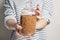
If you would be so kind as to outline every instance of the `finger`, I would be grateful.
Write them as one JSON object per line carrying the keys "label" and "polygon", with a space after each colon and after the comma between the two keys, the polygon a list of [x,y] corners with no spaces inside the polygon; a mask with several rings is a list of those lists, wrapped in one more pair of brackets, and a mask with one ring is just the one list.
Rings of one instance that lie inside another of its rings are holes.
{"label": "finger", "polygon": [[17,28],[16,26],[17,29],[22,29],[22,26],[21,26],[17,24]]}
{"label": "finger", "polygon": [[37,15],[37,22],[40,18],[39,15],[38,17]]}
{"label": "finger", "polygon": [[40,16],[38,15],[40,15],[40,11],[38,10],[36,10],[36,15]]}
{"label": "finger", "polygon": [[32,36],[25,36],[21,34],[17,35],[21,38],[30,38]]}
{"label": "finger", "polygon": [[40,6],[41,5],[37,4],[36,10],[40,10]]}
{"label": "finger", "polygon": [[17,31],[16,30],[16,35],[17,37],[21,37],[22,35]]}
{"label": "finger", "polygon": [[25,36],[21,34],[17,36],[21,37],[19,38],[30,38],[30,36]]}
{"label": "finger", "polygon": [[16,32],[16,36],[20,38],[30,38],[32,36],[25,36],[17,31]]}
{"label": "finger", "polygon": [[22,38],[30,38],[30,36],[23,36],[22,34]]}
{"label": "finger", "polygon": [[20,33],[17,31],[16,32],[16,36],[20,38],[25,38],[25,36],[24,36]]}

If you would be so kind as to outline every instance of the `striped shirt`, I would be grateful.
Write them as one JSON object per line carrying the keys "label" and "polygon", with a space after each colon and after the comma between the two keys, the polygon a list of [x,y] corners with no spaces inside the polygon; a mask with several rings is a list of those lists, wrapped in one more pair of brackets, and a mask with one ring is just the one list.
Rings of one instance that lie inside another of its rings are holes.
{"label": "striped shirt", "polygon": [[[20,16],[22,13],[22,9],[27,8],[25,7],[30,8],[30,3],[32,3],[33,7],[33,9],[36,9],[36,5],[39,4],[40,6],[40,10],[42,14],[41,18],[44,18],[48,20],[49,18],[49,21],[51,17],[53,12],[53,5],[52,7],[53,3],[52,5],[52,0],[5,0],[5,5],[4,3],[5,11],[4,13],[5,15],[4,23],[5,25],[9,30],[9,28],[6,23],[7,20],[10,19],[14,19],[16,23],[20,24]],[[34,36],[35,37],[25,39],[12,37],[16,40],[46,40],[46,33],[44,29],[41,30],[36,30],[36,32]]]}

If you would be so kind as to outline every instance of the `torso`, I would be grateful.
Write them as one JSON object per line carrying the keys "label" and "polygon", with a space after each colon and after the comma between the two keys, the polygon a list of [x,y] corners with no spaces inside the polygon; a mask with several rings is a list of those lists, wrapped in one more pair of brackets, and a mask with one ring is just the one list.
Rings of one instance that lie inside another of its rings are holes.
{"label": "torso", "polygon": [[26,2],[31,1],[33,6],[34,6],[35,9],[36,7],[36,5],[39,4],[41,9],[42,7],[42,1],[40,0],[12,0],[15,2],[16,8],[21,9],[26,7],[26,5],[28,5],[27,8],[29,5],[30,4]]}
{"label": "torso", "polygon": [[[42,1],[41,0],[17,0],[13,0],[15,4],[16,10],[16,12],[18,17],[19,23],[20,21],[20,16],[22,9],[27,8],[29,9],[30,7],[30,1],[32,2],[32,5],[33,9],[36,9],[36,5],[39,4],[40,6],[40,11],[42,11]],[[26,5],[27,5],[27,6],[26,7]]]}

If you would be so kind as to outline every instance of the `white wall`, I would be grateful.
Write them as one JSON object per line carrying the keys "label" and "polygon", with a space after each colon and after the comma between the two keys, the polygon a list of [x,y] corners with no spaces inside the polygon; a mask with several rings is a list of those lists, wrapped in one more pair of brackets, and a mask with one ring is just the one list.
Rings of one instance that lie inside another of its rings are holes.
{"label": "white wall", "polygon": [[[46,27],[47,37],[48,35],[48,40],[60,40],[60,0],[53,0],[54,4],[54,13],[53,17],[51,21],[52,21],[51,24]],[[0,40],[8,40],[9,38],[10,33],[3,25],[3,6],[4,0],[0,0]]]}
{"label": "white wall", "polygon": [[53,0],[54,4],[54,16],[53,16],[51,24],[46,28],[47,33],[48,37],[48,40],[60,40],[60,0]]}

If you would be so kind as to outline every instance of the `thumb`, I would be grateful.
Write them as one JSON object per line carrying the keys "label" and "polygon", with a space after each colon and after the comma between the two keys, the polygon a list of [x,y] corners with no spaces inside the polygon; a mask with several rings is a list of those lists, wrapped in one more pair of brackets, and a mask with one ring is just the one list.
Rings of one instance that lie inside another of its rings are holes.
{"label": "thumb", "polygon": [[17,24],[17,28],[16,26],[17,29],[22,29],[22,26],[21,26]]}

